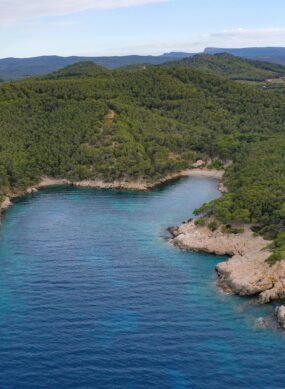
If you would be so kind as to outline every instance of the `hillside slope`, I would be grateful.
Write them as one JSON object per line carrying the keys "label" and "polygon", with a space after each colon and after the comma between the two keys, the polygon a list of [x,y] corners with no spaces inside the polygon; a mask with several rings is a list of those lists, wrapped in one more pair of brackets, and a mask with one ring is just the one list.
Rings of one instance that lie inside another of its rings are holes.
{"label": "hillside slope", "polygon": [[171,66],[175,65],[177,66],[188,67],[205,72],[226,77],[235,80],[261,81],[274,78],[285,76],[285,66],[269,63],[259,61],[255,61],[241,58],[225,53],[211,55],[207,54],[199,54],[170,64]]}
{"label": "hillside slope", "polygon": [[[116,179],[153,181],[173,172],[190,167],[197,158],[226,160],[231,158],[234,162],[226,175],[226,183],[230,192],[205,208],[226,224],[235,221],[252,222],[266,236],[275,237],[285,229],[285,98],[222,78],[180,66],[168,67],[151,67],[135,71],[117,70],[106,70],[90,63],[73,66],[46,77],[0,84],[0,165],[1,191],[6,194],[12,191],[22,190],[34,183],[44,174],[56,177],[64,177],[72,179],[101,179],[109,182]],[[279,252],[283,241],[279,235]]]}
{"label": "hillside slope", "polygon": [[211,54],[211,55],[219,53],[228,53],[239,57],[262,61],[285,65],[285,47],[257,47],[235,48],[217,48],[209,47],[204,50],[204,54]]}

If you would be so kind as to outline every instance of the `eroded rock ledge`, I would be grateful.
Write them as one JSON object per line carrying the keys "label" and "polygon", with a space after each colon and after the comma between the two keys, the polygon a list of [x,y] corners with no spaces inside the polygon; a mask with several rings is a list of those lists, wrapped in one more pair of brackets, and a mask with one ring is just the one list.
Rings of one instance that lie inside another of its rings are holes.
{"label": "eroded rock ledge", "polygon": [[226,255],[231,257],[230,259],[217,265],[216,268],[219,278],[219,285],[225,289],[242,296],[258,295],[261,303],[267,303],[273,300],[285,298],[285,261],[281,261],[271,266],[266,261],[271,253],[267,247],[271,242],[265,240],[261,237],[256,237],[252,232],[248,226],[243,226],[245,230],[244,233],[238,234],[224,233],[220,230],[212,231],[206,226],[201,227],[196,225],[194,219],[178,227],[169,229],[173,236],[171,242],[181,248],[204,252],[212,253],[218,255]]}

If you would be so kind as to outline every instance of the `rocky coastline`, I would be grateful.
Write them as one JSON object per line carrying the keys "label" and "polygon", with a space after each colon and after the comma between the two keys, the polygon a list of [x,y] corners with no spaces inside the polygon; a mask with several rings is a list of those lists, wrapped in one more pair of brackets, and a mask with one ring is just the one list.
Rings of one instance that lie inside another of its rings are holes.
{"label": "rocky coastline", "polygon": [[[168,229],[172,236],[170,242],[182,249],[208,253],[231,257],[215,266],[218,276],[218,286],[228,292],[242,296],[258,296],[259,302],[264,304],[276,300],[285,299],[285,261],[278,262],[272,266],[266,261],[271,254],[268,246],[272,243],[259,236],[255,236],[248,225],[242,226],[244,231],[240,234],[226,233],[218,229],[212,232],[208,226],[200,226],[195,223],[196,219],[183,223],[177,227],[172,227]],[[182,177],[207,177],[222,180],[224,174],[224,170],[215,170],[203,168],[194,168],[167,175],[156,182],[138,181],[121,181],[107,182],[100,180],[93,180],[73,181],[66,179],[43,176],[37,184],[20,193],[15,193],[6,196],[0,205],[0,214],[12,206],[14,198],[35,193],[44,188],[55,186],[70,185],[85,188],[108,189],[117,189],[146,191],[169,181]],[[285,329],[285,307],[276,307],[276,317],[281,327]],[[222,194],[228,191],[225,186],[221,181],[218,187]]]}
{"label": "rocky coastline", "polygon": [[[272,253],[268,247],[271,242],[266,240],[259,236],[255,236],[248,225],[242,225],[244,232],[238,234],[222,232],[220,228],[212,232],[208,226],[200,226],[195,223],[195,218],[177,227],[171,227],[168,231],[172,234],[171,243],[183,249],[195,251],[213,253],[211,254],[229,256],[229,259],[216,265],[216,269],[218,276],[218,285],[226,291],[242,296],[257,296],[260,303],[265,304],[275,300],[281,300],[285,298],[285,261],[280,261],[272,265],[266,261]],[[283,313],[282,309],[279,313],[279,318]]]}

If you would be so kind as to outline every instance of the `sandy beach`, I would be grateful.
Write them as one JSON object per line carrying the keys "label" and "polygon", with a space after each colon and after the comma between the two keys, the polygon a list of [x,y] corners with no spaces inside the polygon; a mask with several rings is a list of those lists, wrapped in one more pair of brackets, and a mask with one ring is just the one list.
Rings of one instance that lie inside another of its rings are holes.
{"label": "sandy beach", "polygon": [[0,205],[0,213],[2,213],[12,205],[12,199],[34,193],[41,189],[54,186],[70,185],[83,188],[106,189],[118,189],[140,191],[146,191],[156,187],[169,181],[177,179],[181,177],[207,177],[221,180],[224,174],[224,170],[205,169],[207,168],[200,169],[196,168],[194,169],[189,169],[169,174],[162,178],[156,181],[136,180],[131,181],[123,180],[116,180],[112,182],[108,182],[101,180],[88,180],[76,181],[63,178],[57,178],[46,176],[42,176],[39,182],[23,191],[22,192],[12,193],[8,196],[5,196],[4,199]]}

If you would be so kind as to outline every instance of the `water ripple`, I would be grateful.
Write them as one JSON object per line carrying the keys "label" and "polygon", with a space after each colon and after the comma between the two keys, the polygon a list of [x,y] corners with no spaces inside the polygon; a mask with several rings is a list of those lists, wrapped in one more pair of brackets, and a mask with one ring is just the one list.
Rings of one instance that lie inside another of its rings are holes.
{"label": "water ripple", "polygon": [[254,328],[257,318],[271,316],[274,308],[254,305],[248,300],[222,294],[215,286],[214,265],[225,258],[180,251],[161,239],[166,227],[177,224],[190,216],[195,208],[219,195],[216,181],[208,179],[188,178],[148,193],[86,190],[66,188],[48,189],[20,200],[5,214],[0,236],[0,389],[21,388],[163,388],[285,388],[285,373],[282,367],[285,344],[285,336],[278,330]]}

